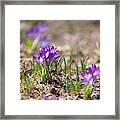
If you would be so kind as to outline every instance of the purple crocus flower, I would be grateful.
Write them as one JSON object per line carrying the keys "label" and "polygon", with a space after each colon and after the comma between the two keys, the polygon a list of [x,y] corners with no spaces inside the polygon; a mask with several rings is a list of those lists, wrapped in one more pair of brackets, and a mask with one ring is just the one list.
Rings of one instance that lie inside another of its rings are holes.
{"label": "purple crocus flower", "polygon": [[91,64],[93,65],[89,67],[88,70],[91,74],[95,77],[100,75],[100,70],[98,65],[98,67],[94,64],[95,65]]}
{"label": "purple crocus flower", "polygon": [[87,72],[80,73],[82,74],[82,78],[81,79],[85,84],[89,84],[92,85],[93,83],[93,79],[94,81],[92,74],[90,72],[86,71]]}
{"label": "purple crocus flower", "polygon": [[50,45],[51,44],[50,41],[47,37],[43,37],[42,39],[41,37],[39,41],[42,47],[46,47]]}
{"label": "purple crocus flower", "polygon": [[50,48],[49,61],[58,60],[60,57],[59,50],[56,50],[58,49],[53,47],[53,46],[51,47]]}
{"label": "purple crocus flower", "polygon": [[100,74],[100,70],[99,67],[95,66],[97,65],[93,65],[89,67],[87,71],[83,72],[81,72],[82,78],[81,79],[85,84],[89,84],[92,85],[97,76],[101,75]]}
{"label": "purple crocus flower", "polygon": [[55,49],[52,45],[51,47],[49,46],[45,47],[44,47],[40,49],[38,54],[34,54],[34,58],[36,61],[37,62],[43,64],[45,63],[43,62],[48,62],[48,63],[54,60],[59,60],[60,57],[59,50],[58,51],[56,47]]}
{"label": "purple crocus flower", "polygon": [[48,25],[45,23],[38,23],[37,25],[29,29],[26,34],[27,34],[28,37],[31,37],[35,39],[41,36],[43,32],[47,30],[48,29]]}
{"label": "purple crocus flower", "polygon": [[38,23],[37,25],[29,29],[26,34],[28,35],[26,36],[33,38],[34,39],[33,46],[33,50],[38,43],[41,45],[39,46],[45,47],[49,45],[50,45],[50,41],[44,34],[44,32],[48,29],[48,25],[45,23]]}
{"label": "purple crocus flower", "polygon": [[46,100],[59,100],[59,98],[54,95],[53,96],[49,95],[51,96],[44,96],[43,99]]}

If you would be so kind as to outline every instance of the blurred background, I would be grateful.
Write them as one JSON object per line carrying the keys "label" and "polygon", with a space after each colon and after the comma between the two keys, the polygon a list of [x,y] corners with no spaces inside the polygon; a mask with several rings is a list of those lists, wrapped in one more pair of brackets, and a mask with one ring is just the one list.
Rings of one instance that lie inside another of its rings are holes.
{"label": "blurred background", "polygon": [[[78,63],[80,59],[80,58],[89,57],[89,61],[88,59],[89,64],[95,63],[94,64],[101,62],[100,61],[100,21],[98,20],[75,20],[52,20],[44,20],[40,21],[36,20],[21,20],[20,23],[20,44],[21,58],[24,57],[31,57],[40,47],[44,47],[45,43],[46,44],[52,45],[56,47],[66,56],[72,54],[76,60]],[[35,26],[36,26],[40,23],[47,24],[48,26],[47,30],[44,32],[44,36],[47,36],[47,41],[41,41],[38,46],[38,43],[35,48],[36,49],[33,49],[33,45],[35,42],[35,38],[30,37],[30,35],[28,38],[27,31],[28,31]]]}

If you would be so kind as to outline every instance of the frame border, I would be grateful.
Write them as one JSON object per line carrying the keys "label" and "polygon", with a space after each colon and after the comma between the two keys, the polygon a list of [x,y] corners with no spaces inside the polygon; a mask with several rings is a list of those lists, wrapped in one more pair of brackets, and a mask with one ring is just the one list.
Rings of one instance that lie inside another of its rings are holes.
{"label": "frame border", "polygon": [[[44,1],[2,1],[0,5],[1,13],[1,20],[0,18],[1,26],[0,28],[1,32],[0,34],[1,38],[0,45],[1,49],[0,54],[1,61],[0,62],[0,88],[1,86],[0,93],[0,119],[117,119],[119,120],[120,116],[120,109],[119,100],[120,102],[119,93],[119,67],[120,69],[119,63],[120,55],[119,57],[120,48],[119,50],[119,45],[120,35],[119,37],[120,31],[119,32],[120,24],[120,5],[120,1],[118,0],[104,0],[98,1],[92,0],[84,0],[72,1],[74,0],[62,1],[51,0],[47,1],[46,0]],[[115,5],[115,115],[5,115],[5,5]]]}

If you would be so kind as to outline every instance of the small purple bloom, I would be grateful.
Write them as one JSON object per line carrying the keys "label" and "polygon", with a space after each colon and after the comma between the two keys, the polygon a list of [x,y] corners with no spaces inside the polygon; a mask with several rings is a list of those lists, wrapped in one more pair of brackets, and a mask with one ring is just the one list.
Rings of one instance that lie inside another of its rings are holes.
{"label": "small purple bloom", "polygon": [[42,47],[46,47],[50,45],[51,44],[49,39],[46,37],[42,37],[44,38],[40,38],[39,41]]}
{"label": "small purple bloom", "polygon": [[46,100],[59,100],[59,98],[54,95],[53,96],[49,95],[51,96],[44,96],[43,99]]}
{"label": "small purple bloom", "polygon": [[38,23],[38,27],[40,32],[43,32],[47,30],[48,28],[48,24],[44,23]]}
{"label": "small purple bloom", "polygon": [[45,23],[38,23],[37,25],[29,29],[26,34],[27,34],[28,37],[38,38],[39,37],[43,34],[42,33],[48,29],[48,25]]}
{"label": "small purple bloom", "polygon": [[45,100],[49,100],[49,96],[44,96],[43,99]]}
{"label": "small purple bloom", "polygon": [[97,76],[101,75],[100,74],[100,70],[99,67],[95,66],[97,65],[93,65],[89,67],[87,71],[83,72],[81,72],[82,78],[81,79],[85,84],[89,84],[92,85]]}
{"label": "small purple bloom", "polygon": [[59,60],[60,59],[60,55],[58,50],[56,49],[58,48],[54,48],[52,45],[51,47],[49,46],[45,47],[44,47],[40,49],[38,54],[34,54],[34,58],[36,61],[37,62],[43,64],[45,63],[43,62],[48,62],[48,63],[54,60]]}
{"label": "small purple bloom", "polygon": [[59,98],[54,95],[53,96],[49,96],[49,100],[58,100]]}

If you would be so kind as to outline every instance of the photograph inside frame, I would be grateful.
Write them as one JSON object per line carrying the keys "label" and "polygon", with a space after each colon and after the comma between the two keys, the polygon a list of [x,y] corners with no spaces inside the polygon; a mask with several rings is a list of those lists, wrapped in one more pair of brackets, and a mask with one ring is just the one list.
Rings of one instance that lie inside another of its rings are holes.
{"label": "photograph inside frame", "polygon": [[20,23],[20,90],[21,100],[34,100],[32,99],[39,100],[100,100],[100,20],[21,20]]}

